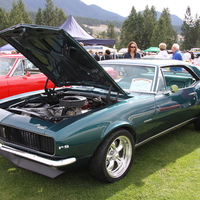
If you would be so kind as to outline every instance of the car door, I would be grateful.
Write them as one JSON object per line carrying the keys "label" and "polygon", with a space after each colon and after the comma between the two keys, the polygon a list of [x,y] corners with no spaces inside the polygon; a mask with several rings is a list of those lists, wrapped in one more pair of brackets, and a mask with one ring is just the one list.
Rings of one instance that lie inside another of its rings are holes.
{"label": "car door", "polygon": [[[47,77],[43,74],[35,67],[34,68],[34,69],[30,67],[31,65],[34,66],[26,59],[20,59],[18,63],[10,77],[7,79],[9,91],[9,96],[32,91],[37,90],[44,89],[44,87]],[[33,73],[29,72],[28,70],[33,71],[35,72]]]}
{"label": "car door", "polygon": [[[185,72],[181,74],[175,73],[161,73],[163,76],[164,86],[165,84],[165,90],[163,91],[158,91],[155,97],[156,101],[156,111],[157,115],[156,130],[154,130],[158,133],[172,128],[179,125],[192,119],[196,114],[198,112],[196,108],[199,100],[197,89],[195,87],[195,77],[189,72]],[[179,89],[175,92],[171,91],[169,87],[171,83],[171,85],[177,85]],[[169,82],[169,78],[170,76],[170,80]]]}

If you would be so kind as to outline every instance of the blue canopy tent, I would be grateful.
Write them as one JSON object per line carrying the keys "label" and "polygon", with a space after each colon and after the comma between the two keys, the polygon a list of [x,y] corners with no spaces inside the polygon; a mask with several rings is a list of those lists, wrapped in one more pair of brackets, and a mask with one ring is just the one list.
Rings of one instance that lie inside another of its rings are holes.
{"label": "blue canopy tent", "polygon": [[1,47],[0,46],[0,51],[11,51],[16,49],[12,46],[13,45],[7,44],[5,45]]}
{"label": "blue canopy tent", "polygon": [[71,36],[79,42],[81,42],[85,44],[92,45],[113,45],[115,44],[115,40],[113,39],[97,39],[88,34],[76,21],[73,17],[71,14],[63,24],[58,27],[61,28],[68,32]]}

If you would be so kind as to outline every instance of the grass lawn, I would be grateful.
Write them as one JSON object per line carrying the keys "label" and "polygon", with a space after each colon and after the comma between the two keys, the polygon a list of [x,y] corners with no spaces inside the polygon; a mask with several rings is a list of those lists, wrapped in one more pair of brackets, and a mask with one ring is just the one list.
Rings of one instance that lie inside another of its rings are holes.
{"label": "grass lawn", "polygon": [[104,184],[92,178],[87,168],[67,172],[55,179],[51,179],[46,177],[17,167],[0,155],[0,200],[56,200],[54,199],[64,200],[136,200],[200,200],[200,132],[195,131],[193,124],[168,134],[137,148],[135,156],[135,161],[130,171],[126,177],[119,181],[112,184]]}

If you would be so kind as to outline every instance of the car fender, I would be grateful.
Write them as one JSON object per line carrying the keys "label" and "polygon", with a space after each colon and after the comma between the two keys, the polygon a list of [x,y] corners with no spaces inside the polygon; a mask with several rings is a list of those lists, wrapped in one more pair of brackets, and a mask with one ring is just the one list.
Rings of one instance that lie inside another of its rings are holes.
{"label": "car fender", "polygon": [[114,131],[118,129],[123,128],[127,130],[133,135],[135,141],[136,139],[136,126],[135,128],[134,124],[131,123],[126,121],[114,121],[113,123],[109,124],[109,125],[102,134],[101,136],[101,140],[102,140],[107,136]]}
{"label": "car fender", "polygon": [[8,89],[8,83],[6,78],[1,78],[0,81],[1,91],[0,95],[0,99],[5,98],[7,96],[8,96],[9,89],[8,91],[9,87]]}
{"label": "car fender", "polygon": [[[62,129],[58,129],[56,128],[57,126],[50,128],[52,129],[45,133],[49,136],[52,130],[54,134],[56,129],[57,129],[57,133],[53,136],[56,141],[56,152],[57,156],[62,156],[60,157],[67,155],[74,156],[77,158],[83,157],[87,155],[93,155],[93,154],[97,148],[110,133],[120,128],[124,128],[131,132],[133,135],[135,140],[136,136],[135,134],[136,132],[134,125],[127,121],[116,121],[106,122],[102,121],[98,123],[94,124],[95,119],[96,118],[91,116],[87,116],[90,118],[83,118],[79,121],[75,121],[75,122],[66,126],[64,126],[64,124]],[[87,126],[84,125],[87,123]],[[68,122],[64,122],[62,123],[66,123]],[[75,131],[73,130],[78,129]],[[79,127],[79,129],[76,128]]]}

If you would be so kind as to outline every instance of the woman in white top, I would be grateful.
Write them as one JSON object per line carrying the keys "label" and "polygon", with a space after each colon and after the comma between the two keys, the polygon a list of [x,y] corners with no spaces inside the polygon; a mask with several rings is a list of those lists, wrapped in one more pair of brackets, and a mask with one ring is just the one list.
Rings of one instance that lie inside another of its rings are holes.
{"label": "woman in white top", "polygon": [[156,56],[156,58],[163,59],[169,59],[169,55],[166,50],[166,44],[164,43],[160,43],[159,45],[160,51]]}

